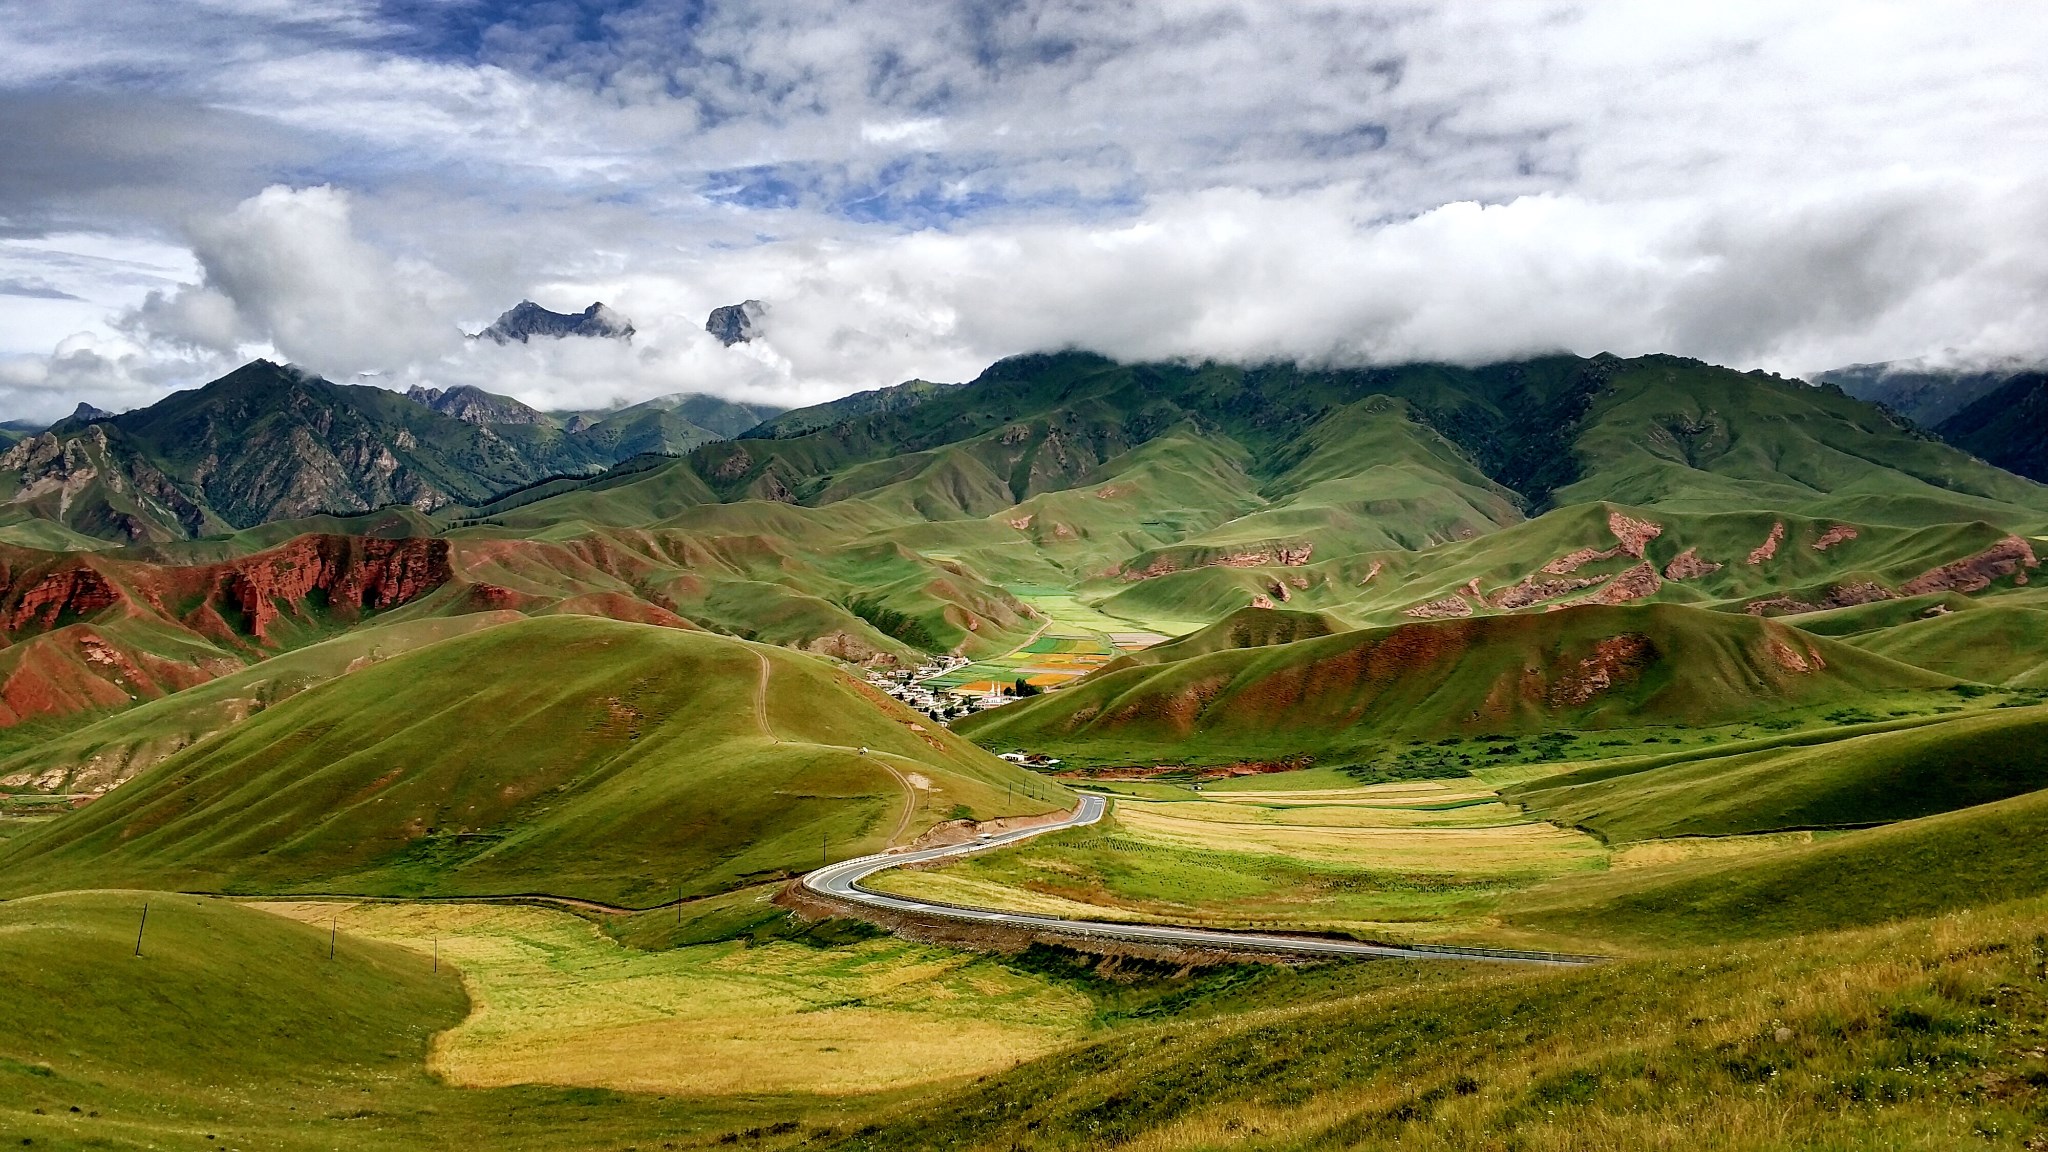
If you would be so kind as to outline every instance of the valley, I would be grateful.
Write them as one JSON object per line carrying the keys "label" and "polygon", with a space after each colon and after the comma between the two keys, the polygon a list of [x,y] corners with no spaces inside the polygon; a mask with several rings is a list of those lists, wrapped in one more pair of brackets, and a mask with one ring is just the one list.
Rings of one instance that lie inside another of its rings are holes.
{"label": "valley", "polygon": [[[674,397],[629,419],[702,437],[622,457],[621,415],[524,413],[490,394],[370,395],[261,364],[149,410],[58,426],[11,454],[0,564],[0,976],[21,992],[0,1012],[0,1134],[62,1146],[403,1147],[473,1141],[506,1148],[1442,1146],[1675,1147],[1713,1101],[1717,1147],[2024,1145],[2044,1107],[2043,818],[2048,604],[2039,584],[2048,492],[1834,389],[1660,355],[1353,369],[1120,362],[1076,352],[1010,358],[963,385],[909,384],[792,412],[723,412]],[[862,878],[867,891],[991,912],[1200,930],[1223,943],[984,933],[802,897],[805,874],[945,844],[976,848]],[[393,446],[382,489],[254,433]],[[1229,932],[1410,949],[1345,963],[1230,946]],[[1461,947],[1598,958],[1568,971],[1477,963]],[[194,428],[223,465],[192,471]]]}

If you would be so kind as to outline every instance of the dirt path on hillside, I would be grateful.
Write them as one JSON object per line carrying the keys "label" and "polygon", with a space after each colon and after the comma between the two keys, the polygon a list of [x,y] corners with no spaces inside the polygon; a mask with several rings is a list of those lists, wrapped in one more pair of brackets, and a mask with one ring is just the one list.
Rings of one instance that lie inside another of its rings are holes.
{"label": "dirt path on hillside", "polygon": [[761,734],[773,743],[780,742],[771,728],[768,717],[767,704],[771,670],[771,662],[762,652],[755,652],[759,666],[754,703],[754,709],[757,726]]}
{"label": "dirt path on hillside", "polygon": [[[897,825],[885,842],[885,848],[896,846],[908,831],[915,816],[918,804],[917,789],[905,775],[882,759],[888,753],[874,753],[848,746],[814,745],[869,756],[893,777],[904,793],[905,805]],[[773,743],[782,743],[773,731],[768,718],[767,704],[772,668],[770,660],[763,653],[755,651],[759,666],[754,701],[755,719],[761,734]]]}

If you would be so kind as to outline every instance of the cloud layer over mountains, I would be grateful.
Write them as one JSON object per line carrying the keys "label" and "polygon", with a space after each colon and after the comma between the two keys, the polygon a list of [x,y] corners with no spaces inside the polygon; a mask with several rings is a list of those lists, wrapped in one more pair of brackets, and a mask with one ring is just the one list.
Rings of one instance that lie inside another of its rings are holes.
{"label": "cloud layer over mountains", "polygon": [[[2048,52],[2048,14],[2017,5],[1718,5],[1704,12],[1629,5],[1127,3],[775,4],[592,3],[573,8],[485,3],[106,5],[34,0],[0,29],[0,124],[23,159],[0,176],[0,415],[54,416],[79,399],[121,408],[197,382],[257,351],[394,386],[476,384],[542,405],[594,405],[686,389],[795,404],[908,378],[963,379],[1005,353],[1077,345],[1124,357],[1473,362],[1549,350],[1669,351],[1792,372],[1875,358],[2039,358],[2048,347],[2048,133],[2036,63]],[[604,299],[638,326],[632,342],[573,339],[507,346],[461,339],[523,296],[561,310]],[[708,310],[749,297],[773,305],[765,339],[727,348],[701,329]]]}

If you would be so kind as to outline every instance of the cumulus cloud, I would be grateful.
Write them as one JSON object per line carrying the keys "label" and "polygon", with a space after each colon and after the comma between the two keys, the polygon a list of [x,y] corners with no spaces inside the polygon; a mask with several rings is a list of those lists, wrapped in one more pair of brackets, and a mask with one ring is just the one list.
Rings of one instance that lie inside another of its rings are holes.
{"label": "cumulus cloud", "polygon": [[150,338],[226,354],[251,344],[267,344],[295,362],[319,372],[343,376],[392,369],[449,351],[460,337],[451,316],[466,300],[454,280],[420,259],[390,256],[354,234],[348,194],[328,186],[297,189],[272,185],[223,216],[192,227],[193,249],[205,275],[202,282],[169,293],[153,292],[123,325]]}
{"label": "cumulus cloud", "polygon": [[[0,90],[0,122],[80,124],[154,115],[177,133],[27,136],[33,160],[0,173],[0,235],[84,212],[99,233],[180,239],[198,271],[140,301],[86,290],[64,268],[29,261],[0,271],[102,307],[94,361],[110,388],[139,388],[265,348],[337,377],[374,370],[385,383],[471,383],[548,405],[587,406],[687,389],[799,403],[911,377],[963,379],[1003,354],[1075,345],[1126,357],[1468,362],[1554,350],[1667,351],[1794,372],[1859,360],[1935,356],[1961,361],[2048,356],[2048,123],[2034,109],[2048,13],[2010,4],[1730,3],[1681,9],[1625,3],[1255,3],[1244,0],[884,4],[622,0],[581,7],[230,3],[100,9],[77,0],[47,0],[0,30],[20,91]],[[603,298],[637,323],[632,344],[579,340],[487,348],[457,338],[525,295],[562,310]],[[774,304],[765,340],[727,350],[699,330],[708,309],[751,296]],[[0,322],[0,353],[49,360],[47,324]],[[45,364],[37,388],[86,379],[76,347],[65,370]]]}

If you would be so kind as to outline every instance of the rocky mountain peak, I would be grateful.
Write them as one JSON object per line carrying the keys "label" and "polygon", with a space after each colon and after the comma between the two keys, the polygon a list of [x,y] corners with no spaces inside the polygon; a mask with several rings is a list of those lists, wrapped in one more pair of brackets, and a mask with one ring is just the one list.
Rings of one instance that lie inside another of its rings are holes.
{"label": "rocky mountain peak", "polygon": [[70,419],[82,422],[90,422],[112,418],[115,414],[92,405],[86,402],[81,401],[71,414]]}
{"label": "rocky mountain peak", "polygon": [[472,335],[471,339],[488,339],[500,344],[515,342],[525,343],[535,337],[560,338],[575,336],[627,339],[636,332],[631,321],[601,302],[594,302],[580,313],[567,314],[553,312],[531,301],[522,301],[481,332]]}
{"label": "rocky mountain peak", "polygon": [[406,394],[407,398],[444,415],[478,426],[496,424],[540,425],[551,422],[544,414],[512,398],[489,393],[473,386],[463,385],[448,389],[429,388],[415,385]]}
{"label": "rocky mountain peak", "polygon": [[758,322],[766,313],[766,307],[760,300],[748,299],[739,304],[717,307],[709,315],[704,328],[726,346],[749,341],[758,333]]}

